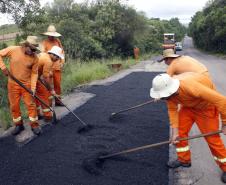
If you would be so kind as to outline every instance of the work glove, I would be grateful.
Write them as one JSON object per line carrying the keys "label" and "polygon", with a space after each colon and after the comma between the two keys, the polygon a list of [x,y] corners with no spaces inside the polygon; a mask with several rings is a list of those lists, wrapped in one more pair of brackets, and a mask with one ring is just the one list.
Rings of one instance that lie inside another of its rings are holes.
{"label": "work glove", "polygon": [[51,95],[56,96],[56,94],[55,90],[51,90]]}
{"label": "work glove", "polygon": [[9,70],[6,68],[2,70],[3,74],[6,76],[10,75],[9,74]]}
{"label": "work glove", "polygon": [[225,136],[226,134],[226,125],[222,125],[222,132]]}
{"label": "work glove", "polygon": [[178,128],[172,128],[171,131],[172,131],[171,134],[171,139],[170,137],[171,144],[176,144],[180,141],[177,140],[179,139]]}

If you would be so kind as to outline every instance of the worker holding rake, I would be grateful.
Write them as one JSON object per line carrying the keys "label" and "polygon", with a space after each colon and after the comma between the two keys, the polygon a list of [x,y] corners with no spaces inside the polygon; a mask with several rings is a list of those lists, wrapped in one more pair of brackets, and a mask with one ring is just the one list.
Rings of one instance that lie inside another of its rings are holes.
{"label": "worker holding rake", "polygon": [[[30,89],[32,94],[35,95],[36,89],[36,84],[38,76],[38,58],[36,52],[38,51],[37,46],[38,48],[37,37],[35,36],[28,36],[25,42],[21,42],[21,46],[13,46],[0,50],[0,67],[3,72],[5,76],[9,76],[8,83],[8,95],[10,106],[11,113],[15,127],[12,133],[14,135],[18,134],[25,129],[23,125],[23,121],[21,116],[20,105],[20,101],[22,97],[28,111],[29,118],[31,127],[34,134],[38,135],[41,133],[41,129],[39,126],[36,107],[34,100],[31,94],[28,92],[12,79],[11,76],[13,76],[29,89]],[[3,62],[3,58],[7,57],[10,58],[10,70],[8,70]]]}
{"label": "worker holding rake", "polygon": [[[60,37],[61,35],[60,33],[56,32],[56,29],[54,25],[49,25],[47,32],[46,32],[42,34],[48,36],[48,38],[42,41],[42,51],[47,53],[53,46],[57,46],[61,48],[62,50],[62,54],[64,53],[63,48],[63,47],[60,40],[56,37]],[[55,105],[58,106],[65,106],[58,100],[61,100],[61,71],[64,63],[64,59],[59,59],[58,61],[54,62],[53,69],[53,79],[54,89],[58,98],[59,99],[55,99]]]}
{"label": "worker holding rake", "polygon": [[[172,130],[172,134],[171,139],[172,143],[176,145],[176,149],[178,157],[178,159],[167,163],[169,168],[187,167],[191,167],[191,154],[189,146],[187,141],[183,141],[177,142],[178,138],[188,137],[189,132],[192,126],[195,121],[202,134],[210,132],[219,130],[219,112],[222,120],[222,131],[226,136],[226,98],[215,90],[212,81],[208,78],[203,78],[203,75],[197,73],[186,77],[187,78],[179,79],[170,77],[168,74],[164,73],[156,76],[152,82],[152,87],[150,91],[150,96],[153,98],[158,98],[166,100],[167,102],[169,118]],[[226,150],[224,145],[221,139],[219,134],[205,137],[214,159],[219,166],[223,172],[221,180],[226,184]],[[178,109],[179,104],[182,106]]]}
{"label": "worker holding rake", "polygon": [[[39,79],[37,82],[37,96],[41,98],[47,105],[51,107],[52,105],[52,95],[56,95],[55,91],[54,90],[50,75],[50,74],[52,71],[52,67],[56,61],[57,62],[60,59],[64,59],[64,57],[62,53],[62,49],[61,48],[57,46],[53,46],[48,52],[49,53],[40,53],[39,58],[38,67],[38,71]],[[36,99],[37,110],[38,112],[38,117],[41,118],[41,108],[44,116],[44,120],[47,122],[51,121],[53,117],[51,110],[48,107],[41,103]],[[43,82],[45,85],[45,86],[42,84]]]}

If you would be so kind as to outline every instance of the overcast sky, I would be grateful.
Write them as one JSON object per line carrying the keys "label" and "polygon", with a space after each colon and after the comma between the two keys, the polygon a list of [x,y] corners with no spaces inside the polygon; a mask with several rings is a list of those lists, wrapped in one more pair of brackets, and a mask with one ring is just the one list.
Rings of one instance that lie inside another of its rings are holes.
{"label": "overcast sky", "polygon": [[[179,18],[181,22],[186,24],[190,22],[191,18],[197,11],[201,10],[205,6],[208,1],[209,0],[124,0],[124,2],[126,2],[137,10],[140,11],[144,11],[149,18],[153,17],[163,19],[169,19],[173,17],[177,17]],[[8,16],[4,14],[4,15],[0,14],[0,25],[6,24],[13,23]],[[40,1],[42,5],[48,2],[53,2],[53,0],[40,0]],[[79,2],[77,3],[83,2],[83,0],[75,0],[75,2]]]}

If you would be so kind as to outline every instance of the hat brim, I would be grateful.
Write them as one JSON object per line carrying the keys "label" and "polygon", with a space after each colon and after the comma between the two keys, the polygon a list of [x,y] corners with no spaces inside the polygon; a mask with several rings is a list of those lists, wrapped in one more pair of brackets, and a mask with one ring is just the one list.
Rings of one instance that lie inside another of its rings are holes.
{"label": "hat brim", "polygon": [[47,52],[50,54],[52,54],[57,56],[61,59],[64,59],[64,55],[62,54],[63,55],[59,55],[50,51]]}
{"label": "hat brim", "polygon": [[59,33],[57,32],[44,32],[46,33],[42,33],[42,35],[51,36],[56,37],[58,37],[63,36]]}
{"label": "hat brim", "polygon": [[180,57],[180,55],[172,54],[171,55],[161,58],[163,59],[158,60],[158,62],[162,62],[163,61],[167,58],[176,58]]}
{"label": "hat brim", "polygon": [[165,90],[159,91],[154,91],[154,90],[152,87],[150,90],[150,96],[155,99],[158,98],[158,99],[171,96],[173,94],[178,90],[180,83],[178,79],[173,79],[173,82],[171,86],[164,89]]}
{"label": "hat brim", "polygon": [[37,44],[32,44],[26,41],[22,41],[21,43],[20,41],[20,45],[24,45],[25,44],[31,48],[31,49],[35,49],[37,52],[38,53],[42,52],[41,51],[38,47],[40,46]]}

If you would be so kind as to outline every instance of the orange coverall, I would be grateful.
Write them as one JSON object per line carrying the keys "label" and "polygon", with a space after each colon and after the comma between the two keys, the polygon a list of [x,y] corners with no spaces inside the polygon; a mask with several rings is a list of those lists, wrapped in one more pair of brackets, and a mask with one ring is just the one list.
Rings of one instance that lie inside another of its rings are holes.
{"label": "orange coverall", "polygon": [[139,57],[139,55],[140,49],[136,47],[134,49],[134,57],[137,61]]}
{"label": "orange coverall", "polygon": [[[203,78],[204,75],[197,75],[197,76],[180,80],[179,94],[171,97],[167,101],[168,111],[170,122],[172,128],[178,128],[180,138],[187,137],[190,130],[195,121],[202,134],[203,133],[206,133],[219,130],[219,112],[220,112],[223,124],[226,124],[226,98],[222,95],[214,90],[214,85],[209,78]],[[219,133],[215,135],[206,137],[206,141],[207,141],[212,154],[216,162],[225,173],[226,169],[226,152],[225,147],[221,139]],[[176,149],[178,156],[179,161],[187,163],[191,161],[191,155],[188,143],[188,141],[181,141],[176,145]],[[178,111],[178,107],[179,103],[181,106]]]}
{"label": "orange coverall", "polygon": [[[9,57],[10,59],[10,73],[21,82],[28,88],[34,91],[36,89],[36,85],[38,74],[38,60],[37,56],[31,57],[33,56],[26,55],[24,52],[24,48],[20,46],[13,46],[0,50],[0,67],[2,70],[6,68],[5,63],[4,65],[2,57]],[[36,106],[33,97],[25,90],[14,81],[10,78],[8,78],[8,94],[10,105],[11,113],[13,118],[13,122],[17,125],[23,124],[21,116],[20,107],[20,102],[21,96],[23,99],[25,104],[28,111],[30,123],[31,127],[33,128],[38,126],[38,122]]]}
{"label": "orange coverall", "polygon": [[[52,70],[53,63],[48,53],[40,53],[39,57],[38,68],[38,72],[39,78],[44,78],[44,79],[50,86],[50,73]],[[40,97],[47,105],[51,106],[51,99],[52,97],[50,92],[38,79],[37,84],[37,90],[36,92],[38,97]],[[38,115],[40,115],[40,110],[42,107],[42,111],[45,118],[46,119],[50,120],[52,118],[52,114],[50,109],[44,105],[42,104],[37,100],[36,99],[36,103],[38,111]]]}
{"label": "orange coverall", "polygon": [[167,70],[167,74],[169,74],[171,76],[180,74],[186,72],[196,72],[202,74],[208,74],[208,70],[204,65],[193,58],[188,56],[181,56],[179,57],[174,59],[170,65],[168,66]]}
{"label": "orange coverall", "polygon": [[[61,91],[61,70],[63,63],[64,65],[64,60],[60,59],[62,60],[59,60],[55,62],[54,63],[52,69],[53,67],[53,79],[54,89],[56,93],[56,94],[60,99]],[[48,52],[53,46],[57,46],[63,49],[63,47],[60,40],[56,38],[55,37],[53,41],[48,40],[50,39],[45,39],[42,43],[42,48],[43,46],[42,51],[44,52]],[[57,98],[55,101],[58,102]]]}

